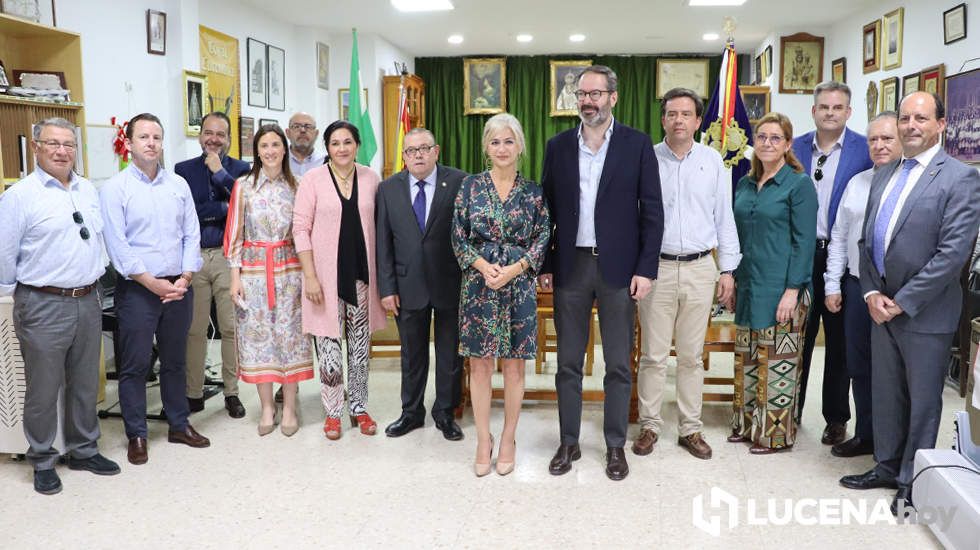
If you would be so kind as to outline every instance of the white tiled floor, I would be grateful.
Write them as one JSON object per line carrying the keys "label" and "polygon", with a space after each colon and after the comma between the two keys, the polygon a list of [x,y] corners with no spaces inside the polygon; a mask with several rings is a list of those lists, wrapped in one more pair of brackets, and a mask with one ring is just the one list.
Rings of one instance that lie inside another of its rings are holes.
{"label": "white tiled floor", "polygon": [[[627,452],[632,474],[620,483],[605,478],[601,405],[586,405],[582,431],[583,457],[566,476],[552,477],[546,468],[559,440],[555,403],[529,403],[522,414],[518,434],[518,466],[512,476],[477,478],[471,473],[476,441],[470,415],[460,421],[467,439],[448,443],[427,419],[426,427],[401,438],[369,437],[347,430],[340,441],[330,442],[321,435],[322,409],[315,380],[301,385],[302,429],[291,439],[277,432],[262,438],[257,437],[258,399],[253,388],[243,384],[241,396],[249,414],[236,421],[225,414],[220,395],[207,402],[206,410],[191,417],[195,428],[212,439],[212,447],[201,450],[166,443],[166,425],[150,422],[149,463],[138,467],[126,463],[126,444],[120,419],[102,420],[102,452],[122,464],[123,474],[106,478],[58,467],[65,489],[57,496],[40,496],[32,490],[30,466],[23,462],[0,462],[0,529],[4,548],[171,548],[184,547],[233,548],[381,547],[392,548],[657,548],[855,548],[860,547],[927,548],[940,546],[927,528],[913,525],[739,525],[714,537],[693,527],[693,499],[716,486],[740,497],[791,499],[816,498],[890,501],[892,491],[854,492],[837,485],[840,475],[863,472],[873,464],[871,458],[835,459],[818,440],[824,424],[820,414],[820,368],[815,370],[799,441],[792,452],[761,457],[749,455],[746,444],[726,444],[730,404],[709,404],[704,411],[706,438],[715,450],[711,461],[697,461],[676,445],[676,407],[671,394],[665,406],[666,427],[654,454],[642,458]],[[382,428],[399,414],[399,374],[396,360],[376,360],[372,362],[370,410]],[[939,446],[949,448],[952,436],[951,412],[962,408],[963,400],[947,388]],[[731,360],[715,354],[712,370],[731,372]],[[551,375],[528,376],[528,386],[554,384]],[[503,411],[496,402],[491,425],[499,433]],[[822,365],[822,348],[818,348],[813,364]],[[160,406],[153,389],[150,408]],[[114,400],[114,382],[109,384],[110,400]],[[426,403],[432,404],[431,379]]]}

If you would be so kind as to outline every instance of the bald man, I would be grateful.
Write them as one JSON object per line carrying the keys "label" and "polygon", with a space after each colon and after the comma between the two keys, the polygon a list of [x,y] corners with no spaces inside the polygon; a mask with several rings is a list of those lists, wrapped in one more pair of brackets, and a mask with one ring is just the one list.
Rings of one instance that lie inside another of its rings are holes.
{"label": "bald man", "polygon": [[289,156],[290,168],[294,176],[299,178],[312,168],[323,165],[325,156],[315,150],[316,140],[318,133],[315,120],[312,116],[304,112],[297,112],[290,118],[288,126],[285,132],[289,142]]}

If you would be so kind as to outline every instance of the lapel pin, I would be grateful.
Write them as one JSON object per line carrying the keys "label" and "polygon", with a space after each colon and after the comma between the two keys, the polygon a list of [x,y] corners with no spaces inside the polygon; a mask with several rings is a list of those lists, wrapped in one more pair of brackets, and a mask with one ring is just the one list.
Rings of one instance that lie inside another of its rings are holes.
{"label": "lapel pin", "polygon": [[441,182],[441,186],[444,187],[446,187],[447,183],[446,185],[446,182]]}

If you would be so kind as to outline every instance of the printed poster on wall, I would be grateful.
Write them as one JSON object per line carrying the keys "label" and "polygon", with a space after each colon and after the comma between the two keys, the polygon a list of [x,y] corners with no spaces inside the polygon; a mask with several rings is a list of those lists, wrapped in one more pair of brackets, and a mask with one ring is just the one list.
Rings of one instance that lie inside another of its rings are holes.
{"label": "printed poster on wall", "polygon": [[[208,78],[208,94],[205,100],[205,108],[207,112],[220,111],[228,115],[231,122],[230,136],[239,136],[239,118],[241,114],[238,41],[237,39],[201,25],[199,29],[200,35],[200,69]],[[231,139],[229,153],[232,157],[239,158],[239,145],[236,139]]]}

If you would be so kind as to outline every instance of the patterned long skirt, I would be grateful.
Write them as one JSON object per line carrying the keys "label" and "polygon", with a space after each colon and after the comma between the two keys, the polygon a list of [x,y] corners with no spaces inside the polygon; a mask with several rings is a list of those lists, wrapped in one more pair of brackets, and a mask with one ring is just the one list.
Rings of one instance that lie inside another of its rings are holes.
{"label": "patterned long skirt", "polygon": [[794,415],[799,388],[798,377],[805,323],[811,300],[810,291],[804,291],[792,319],[788,322],[761,329],[737,326],[736,330],[732,432],[747,438],[757,445],[776,449],[792,446],[795,442],[797,427]]}

